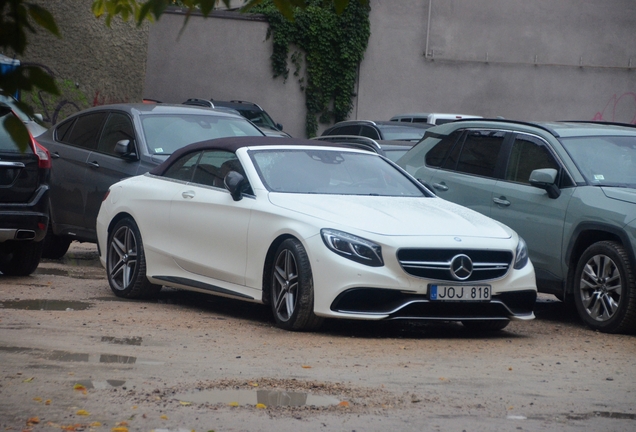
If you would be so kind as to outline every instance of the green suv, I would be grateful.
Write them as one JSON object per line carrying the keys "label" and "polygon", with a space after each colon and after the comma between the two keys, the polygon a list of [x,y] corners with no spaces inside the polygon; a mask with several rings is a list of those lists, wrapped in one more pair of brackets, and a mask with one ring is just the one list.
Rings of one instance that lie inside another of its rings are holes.
{"label": "green suv", "polygon": [[535,269],[539,291],[556,295],[560,299],[573,299],[580,317],[593,329],[611,333],[630,333],[636,330],[636,126],[589,122],[559,122],[531,123],[502,120],[471,119],[458,121],[430,128],[420,142],[396,162],[443,198],[478,211],[511,227],[526,240]]}

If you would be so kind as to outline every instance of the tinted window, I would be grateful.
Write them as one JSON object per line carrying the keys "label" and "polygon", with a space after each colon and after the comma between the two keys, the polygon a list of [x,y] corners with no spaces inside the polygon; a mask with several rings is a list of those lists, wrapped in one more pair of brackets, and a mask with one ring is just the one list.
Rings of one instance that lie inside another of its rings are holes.
{"label": "tinted window", "polygon": [[111,113],[107,120],[97,148],[101,152],[116,155],[115,150],[116,143],[121,140],[128,140],[133,141],[135,137],[132,123],[130,119],[127,115],[120,113]]}
{"label": "tinted window", "polygon": [[96,149],[97,145],[97,140],[102,125],[107,113],[101,112],[84,115],[77,119],[68,139],[64,139],[71,144],[88,149]]}
{"label": "tinted window", "polygon": [[379,133],[373,128],[368,126],[362,126],[361,128],[360,135],[366,137],[377,140],[378,139],[380,139]]}
{"label": "tinted window", "polygon": [[199,159],[201,152],[197,152],[185,155],[173,163],[166,171],[163,175],[165,177],[183,181],[189,182],[192,178],[196,164]]}
{"label": "tinted window", "polygon": [[556,169],[558,173],[560,169],[558,164],[541,140],[531,137],[520,135],[514,141],[511,152],[506,171],[505,179],[511,181],[525,184],[529,184],[530,173],[535,169],[550,168]]}
{"label": "tinted window", "polygon": [[505,136],[505,132],[499,131],[469,131],[466,136],[459,158],[457,165],[456,170],[464,173],[487,177],[494,177],[496,164],[503,142]]}
{"label": "tinted window", "polygon": [[360,126],[358,125],[349,125],[345,126],[342,126],[333,128],[333,129],[326,134],[327,135],[357,135],[359,134]]}
{"label": "tinted window", "polygon": [[68,142],[68,136],[72,127],[74,123],[74,119],[63,123],[57,127],[56,132],[56,139],[59,141],[64,142]]}
{"label": "tinted window", "polygon": [[461,131],[456,131],[451,134],[442,138],[440,142],[436,145],[427,153],[426,158],[426,165],[434,167],[440,167],[453,147],[461,133]]}

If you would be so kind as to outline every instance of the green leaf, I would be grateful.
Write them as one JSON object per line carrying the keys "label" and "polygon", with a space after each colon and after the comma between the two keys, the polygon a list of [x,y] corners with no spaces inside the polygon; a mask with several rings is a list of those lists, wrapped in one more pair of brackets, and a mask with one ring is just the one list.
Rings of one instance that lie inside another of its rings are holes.
{"label": "green leaf", "polygon": [[21,69],[28,73],[30,80],[34,86],[38,87],[48,93],[55,95],[59,95],[59,91],[55,83],[54,78],[41,68],[37,66],[28,66],[26,67],[22,67]]}
{"label": "green leaf", "polygon": [[6,115],[4,121],[4,127],[8,132],[9,134],[18,145],[20,151],[24,153],[28,148],[31,142],[30,135],[26,127],[23,122],[19,120],[16,116],[10,115]]}
{"label": "green leaf", "polygon": [[27,5],[29,14],[34,21],[39,25],[53,34],[60,37],[60,34],[56,23],[51,13],[47,10],[41,6],[29,3]]}

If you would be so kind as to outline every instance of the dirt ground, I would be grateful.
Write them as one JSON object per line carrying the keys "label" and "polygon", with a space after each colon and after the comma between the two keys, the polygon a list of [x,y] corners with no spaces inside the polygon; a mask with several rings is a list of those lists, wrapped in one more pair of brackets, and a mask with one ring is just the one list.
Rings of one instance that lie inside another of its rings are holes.
{"label": "dirt ground", "polygon": [[268,308],[264,306],[165,288],[155,300],[127,302],[112,295],[94,245],[74,243],[63,261],[44,260],[34,275],[20,278],[0,276],[0,429],[4,431],[42,431],[73,430],[123,432],[127,431],[453,431],[574,430],[636,431],[636,337],[604,334],[589,330],[562,304],[550,296],[541,296],[536,310],[537,320],[512,323],[503,331],[491,334],[472,334],[456,323],[329,321],[316,333],[291,333],[276,328]]}

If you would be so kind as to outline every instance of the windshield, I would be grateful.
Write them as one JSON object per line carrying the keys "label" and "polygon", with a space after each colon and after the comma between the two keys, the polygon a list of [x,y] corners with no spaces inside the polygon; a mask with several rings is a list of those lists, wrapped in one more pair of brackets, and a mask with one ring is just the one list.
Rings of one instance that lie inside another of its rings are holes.
{"label": "windshield", "polygon": [[576,164],[588,183],[601,186],[615,186],[636,188],[636,136],[594,136],[590,137],[582,137],[560,138],[560,140]]}
{"label": "windshield", "polygon": [[142,115],[141,119],[143,131],[150,154],[157,155],[169,155],[188,144],[217,138],[237,136],[263,136],[262,132],[247,121],[240,118],[193,114],[167,114],[165,115]]}
{"label": "windshield", "polygon": [[399,126],[380,126],[383,136],[383,140],[391,140],[414,141],[419,141],[423,137],[427,130],[423,128],[410,127],[406,126]]}
{"label": "windshield", "polygon": [[270,116],[264,111],[259,111],[244,109],[238,109],[241,115],[248,119],[258,126],[277,130],[276,124]]}
{"label": "windshield", "polygon": [[394,196],[408,196],[419,197],[426,196],[418,186],[387,161],[375,154],[369,153],[358,153],[335,150],[256,150],[249,152],[253,162],[265,186],[273,192],[318,194]]}

